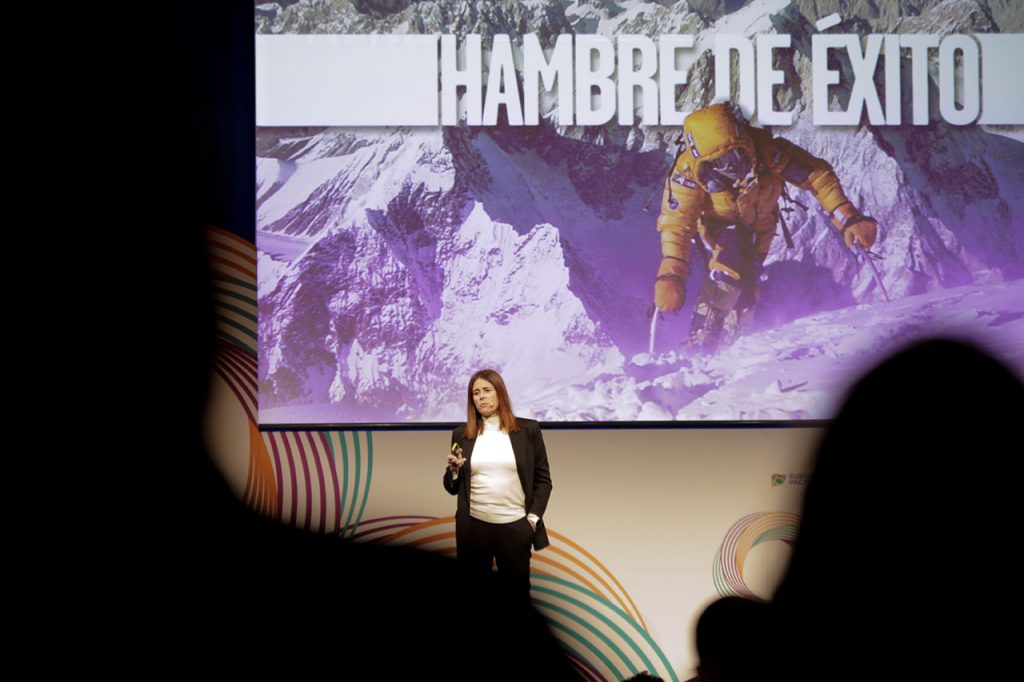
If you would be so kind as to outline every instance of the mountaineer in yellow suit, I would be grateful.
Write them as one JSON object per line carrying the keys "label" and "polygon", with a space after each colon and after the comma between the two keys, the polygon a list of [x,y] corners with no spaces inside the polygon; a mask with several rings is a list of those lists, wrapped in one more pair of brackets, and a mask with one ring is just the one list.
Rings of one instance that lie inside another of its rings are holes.
{"label": "mountaineer in yellow suit", "polygon": [[654,303],[663,312],[678,311],[684,302],[692,239],[701,237],[711,250],[708,260],[709,276],[701,286],[691,326],[689,343],[698,350],[714,351],[723,340],[732,341],[749,322],[758,296],[760,272],[779,223],[779,201],[785,181],[812,193],[841,232],[847,245],[869,249],[876,241],[877,221],[861,214],[845,194],[830,164],[782,138],[773,138],[768,131],[750,126],[734,104],[714,104],[689,114],[685,120],[680,150],[666,183],[658,223],[663,257],[655,281]]}

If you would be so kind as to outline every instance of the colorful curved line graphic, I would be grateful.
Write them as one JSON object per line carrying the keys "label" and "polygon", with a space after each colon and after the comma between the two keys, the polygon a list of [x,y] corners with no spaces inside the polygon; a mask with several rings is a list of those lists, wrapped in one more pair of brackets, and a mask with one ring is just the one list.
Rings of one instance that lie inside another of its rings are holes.
{"label": "colorful curved line graphic", "polygon": [[224,398],[217,408],[228,413],[242,411],[247,428],[237,434],[237,442],[248,445],[228,453],[221,452],[220,466],[245,468],[244,485],[239,494],[247,505],[263,514],[314,532],[352,536],[359,526],[370,490],[373,468],[373,440],[371,432],[258,431],[257,378],[256,253],[253,245],[221,229],[208,228],[208,244],[215,300],[215,321],[218,340],[213,369],[213,380],[219,382]]}
{"label": "colorful curved line graphic", "polygon": [[[585,679],[605,681],[620,680],[646,670],[667,680],[679,680],[666,657],[652,637],[632,599],[616,578],[598,559],[567,537],[549,529],[551,547],[534,554],[531,575],[533,603],[545,618],[579,672]],[[440,554],[455,556],[455,525],[453,517],[427,518],[420,516],[391,516],[365,520],[357,539],[413,547]]]}
{"label": "colorful curved line graphic", "polygon": [[716,555],[713,568],[714,584],[719,594],[723,596],[740,596],[752,598],[760,598],[745,583],[743,577],[744,564],[747,556],[752,549],[761,543],[778,540],[790,545],[796,537],[799,525],[800,517],[796,514],[784,512],[764,512],[750,514],[741,518],[728,530]]}
{"label": "colorful curved line graphic", "polygon": [[224,339],[248,351],[255,361],[257,352],[257,315],[256,254],[254,245],[223,229],[211,227],[206,230],[213,288],[216,331],[218,338]]}

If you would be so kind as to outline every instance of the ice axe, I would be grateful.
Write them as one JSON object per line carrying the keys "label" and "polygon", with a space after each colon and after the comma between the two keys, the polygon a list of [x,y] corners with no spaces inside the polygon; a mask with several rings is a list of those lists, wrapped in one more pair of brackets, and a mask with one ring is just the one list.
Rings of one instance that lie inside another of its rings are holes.
{"label": "ice axe", "polygon": [[871,274],[877,286],[880,288],[887,303],[892,302],[882,280],[881,275],[874,260],[881,260],[881,256],[866,248],[860,249],[857,248],[859,243],[855,235],[852,246],[856,258],[860,259],[859,251],[863,252],[866,261],[870,267]]}
{"label": "ice axe", "polygon": [[877,266],[874,261],[881,259],[881,256],[869,250],[865,249],[863,251],[864,257],[870,268],[873,278],[875,282],[882,292],[887,303],[891,301],[884,284]]}
{"label": "ice axe", "polygon": [[[657,319],[660,317],[664,320],[664,314],[653,304],[647,309],[647,315],[652,318],[649,334],[649,346],[648,353],[653,356],[654,345]],[[698,234],[693,237],[692,241],[697,245],[697,249],[704,261],[705,266],[709,266],[710,256],[707,248],[701,236]]]}
{"label": "ice axe", "polygon": [[649,335],[649,349],[648,354],[653,357],[654,345],[656,328],[656,324],[659,316],[659,311],[655,309],[651,317],[651,323]]}
{"label": "ice axe", "polygon": [[859,242],[854,235],[852,247],[855,259],[860,260],[860,253],[862,252],[869,266],[873,279],[882,292],[885,300],[888,304],[891,300],[885,287],[880,273],[877,266],[874,261],[882,259],[880,255],[865,248],[859,248]]}

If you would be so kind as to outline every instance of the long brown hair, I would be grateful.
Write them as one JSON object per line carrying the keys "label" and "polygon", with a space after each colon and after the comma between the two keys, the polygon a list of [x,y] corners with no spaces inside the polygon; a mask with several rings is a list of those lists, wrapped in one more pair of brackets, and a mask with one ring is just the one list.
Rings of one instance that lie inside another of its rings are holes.
{"label": "long brown hair", "polygon": [[478,379],[482,379],[492,384],[497,394],[498,400],[498,414],[502,429],[512,433],[520,431],[520,427],[513,413],[511,404],[505,384],[499,373],[491,369],[482,369],[473,374],[469,381],[467,393],[467,422],[464,436],[469,439],[474,439],[482,429],[482,419],[476,409],[473,398],[473,386]]}

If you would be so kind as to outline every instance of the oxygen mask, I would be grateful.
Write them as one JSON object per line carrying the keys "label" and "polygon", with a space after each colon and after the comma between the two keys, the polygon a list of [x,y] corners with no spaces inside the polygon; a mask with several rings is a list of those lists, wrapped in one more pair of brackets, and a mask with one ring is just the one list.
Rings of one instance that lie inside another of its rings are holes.
{"label": "oxygen mask", "polygon": [[710,193],[719,192],[731,189],[742,189],[749,185],[753,177],[753,168],[749,159],[742,149],[735,148],[713,159],[702,162],[699,167],[698,176]]}

